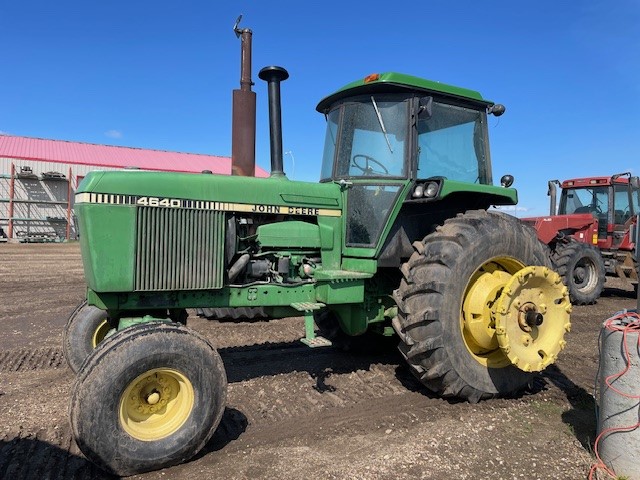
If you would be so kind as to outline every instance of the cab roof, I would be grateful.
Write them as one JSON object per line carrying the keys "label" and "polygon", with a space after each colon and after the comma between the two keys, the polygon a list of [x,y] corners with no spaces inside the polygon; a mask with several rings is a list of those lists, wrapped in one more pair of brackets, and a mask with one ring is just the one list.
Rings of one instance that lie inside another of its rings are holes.
{"label": "cab roof", "polygon": [[413,76],[394,72],[387,72],[379,74],[372,74],[364,78],[350,83],[320,101],[315,109],[321,113],[326,113],[335,102],[349,96],[382,92],[398,92],[409,91],[430,94],[434,93],[482,105],[486,107],[495,103],[484,99],[479,92]]}
{"label": "cab roof", "polygon": [[577,178],[564,180],[561,184],[561,188],[569,188],[597,186],[606,186],[614,184],[629,184],[629,177],[618,177],[612,180],[612,176],[601,176],[599,177],[591,177]]}

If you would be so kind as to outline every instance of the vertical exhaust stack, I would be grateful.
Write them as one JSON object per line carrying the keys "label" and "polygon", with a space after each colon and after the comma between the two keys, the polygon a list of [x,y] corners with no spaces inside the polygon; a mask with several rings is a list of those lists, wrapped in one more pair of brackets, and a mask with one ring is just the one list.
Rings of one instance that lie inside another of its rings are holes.
{"label": "vertical exhaust stack", "polygon": [[268,92],[269,114],[271,162],[271,177],[285,177],[283,169],[282,125],[281,120],[281,112],[280,83],[288,78],[289,74],[284,68],[276,66],[269,66],[260,70],[258,77],[268,83]]}
{"label": "vertical exhaust stack", "polygon": [[548,182],[548,196],[550,196],[550,215],[552,216],[556,215],[557,209],[557,191],[556,184],[560,184],[558,180],[552,180]]}
{"label": "vertical exhaust stack", "polygon": [[251,52],[252,31],[246,28],[240,30],[239,25],[243,15],[239,15],[233,30],[237,37],[241,39],[241,70],[240,89],[233,90],[232,125],[232,175],[241,176],[255,176],[255,149],[256,127],[256,94],[250,89],[253,84],[251,77]]}

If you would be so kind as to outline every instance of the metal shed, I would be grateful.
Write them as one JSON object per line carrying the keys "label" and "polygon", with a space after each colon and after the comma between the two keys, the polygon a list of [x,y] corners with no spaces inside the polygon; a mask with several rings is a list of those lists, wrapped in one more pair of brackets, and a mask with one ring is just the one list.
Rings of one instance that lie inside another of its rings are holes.
{"label": "metal shed", "polygon": [[[84,176],[92,170],[113,170],[127,168],[162,171],[199,173],[207,169],[215,174],[231,174],[231,158],[227,157],[94,144],[66,141],[6,135],[0,135],[0,241],[13,240],[24,242],[47,242],[67,240],[77,238],[73,213],[73,200],[76,188]],[[256,176],[269,176],[265,170],[256,167]]]}

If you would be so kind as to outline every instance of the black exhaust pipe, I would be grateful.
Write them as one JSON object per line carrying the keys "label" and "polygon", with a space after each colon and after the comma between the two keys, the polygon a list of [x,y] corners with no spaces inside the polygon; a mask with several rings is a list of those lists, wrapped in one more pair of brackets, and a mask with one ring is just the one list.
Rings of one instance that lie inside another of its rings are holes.
{"label": "black exhaust pipe", "polygon": [[280,83],[288,78],[289,74],[284,68],[276,66],[269,66],[260,70],[258,77],[268,83],[268,92],[269,114],[271,162],[271,176],[285,176],[283,169],[282,125],[281,120],[281,110]]}
{"label": "black exhaust pipe", "polygon": [[241,39],[241,70],[240,89],[233,90],[232,125],[232,175],[241,176],[255,176],[256,101],[256,94],[250,89],[253,84],[251,77],[252,31],[246,28],[240,30],[239,25],[242,15],[237,19],[234,29],[236,36]]}
{"label": "black exhaust pipe", "polygon": [[556,184],[558,185],[561,183],[557,180],[548,181],[548,196],[550,196],[550,215],[555,217],[557,210],[557,191]]}

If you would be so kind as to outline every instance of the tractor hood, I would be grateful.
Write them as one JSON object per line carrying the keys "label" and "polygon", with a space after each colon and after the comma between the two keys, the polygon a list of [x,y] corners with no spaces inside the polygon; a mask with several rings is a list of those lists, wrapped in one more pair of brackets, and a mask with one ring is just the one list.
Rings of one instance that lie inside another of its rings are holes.
{"label": "tractor hood", "polygon": [[[580,231],[585,231],[590,228],[597,232],[598,220],[590,214],[586,213],[584,214],[577,214],[546,216],[521,218],[522,221],[535,229],[539,238],[543,243],[548,244],[559,234],[573,234]],[[596,241],[592,243],[597,243],[597,239]]]}

